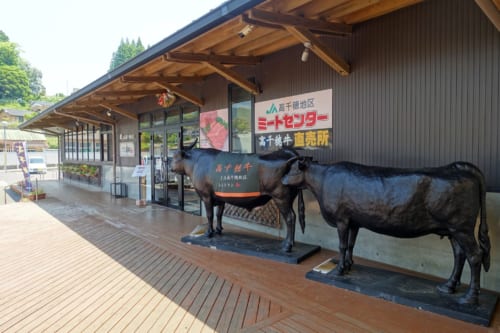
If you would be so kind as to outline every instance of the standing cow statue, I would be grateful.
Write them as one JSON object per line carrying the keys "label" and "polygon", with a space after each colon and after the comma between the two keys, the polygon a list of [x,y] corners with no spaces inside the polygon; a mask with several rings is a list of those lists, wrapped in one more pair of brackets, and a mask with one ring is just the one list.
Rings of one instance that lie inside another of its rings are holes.
{"label": "standing cow statue", "polygon": [[[481,263],[487,272],[490,265],[490,243],[486,219],[485,196],[485,182],[482,172],[472,164],[464,162],[456,162],[443,167],[416,169],[402,169],[366,166],[347,162],[343,162],[327,165],[314,162],[308,157],[295,157],[290,160],[291,169],[282,179],[283,185],[300,187],[306,186],[318,200],[322,216],[330,226],[337,227],[339,239],[339,261],[333,274],[342,275],[349,271],[353,262],[352,257],[356,238],[359,228],[365,228],[378,233],[403,238],[409,238],[432,234],[436,234],[442,237],[446,236],[450,239],[454,257],[454,265],[450,278],[437,288],[440,292],[454,293],[460,280],[465,260],[470,264],[471,278],[469,288],[458,302],[463,303],[477,304],[480,287]],[[475,234],[476,218],[480,212],[480,222],[478,234],[479,246],[476,241]]]}
{"label": "standing cow statue", "polygon": [[[171,171],[180,174],[189,176],[196,191],[205,206],[208,223],[208,228],[205,236],[212,237],[214,233],[222,234],[222,217],[226,203],[251,210],[256,207],[261,206],[273,199],[278,207],[281,214],[285,220],[287,228],[286,237],[282,244],[282,250],[290,253],[295,239],[295,222],[296,216],[292,205],[298,194],[299,221],[303,232],[305,224],[304,210],[302,191],[298,188],[284,186],[280,180],[290,166],[287,162],[290,158],[300,156],[293,149],[284,149],[263,155],[230,153],[210,148],[193,148],[196,143],[196,140],[192,145],[175,152],[171,164]],[[244,193],[234,193],[235,187],[245,183],[254,188]],[[217,206],[217,225],[215,231],[213,227],[214,206]],[[252,177],[249,172],[253,172]]]}

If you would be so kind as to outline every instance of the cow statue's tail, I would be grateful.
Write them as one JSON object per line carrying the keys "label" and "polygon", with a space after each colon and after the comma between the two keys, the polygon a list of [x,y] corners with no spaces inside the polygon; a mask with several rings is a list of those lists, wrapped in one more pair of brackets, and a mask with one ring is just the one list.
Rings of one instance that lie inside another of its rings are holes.
{"label": "cow statue's tail", "polygon": [[490,267],[490,250],[491,246],[490,241],[488,234],[488,227],[486,219],[486,188],[484,176],[480,169],[472,164],[464,162],[455,163],[455,165],[458,169],[465,170],[472,173],[475,176],[479,183],[480,191],[480,219],[480,223],[478,235],[479,244],[482,252],[482,263],[485,271],[488,271]]}
{"label": "cow statue's tail", "polygon": [[304,233],[305,229],[305,207],[303,197],[302,189],[299,189],[298,192],[298,207],[299,221],[299,225],[300,223],[302,233]]}
{"label": "cow statue's tail", "polygon": [[488,227],[486,219],[486,189],[484,177],[482,173],[477,169],[475,170],[479,171],[478,177],[480,181],[480,191],[481,211],[480,216],[479,237],[479,244],[481,249],[483,253],[482,261],[485,271],[488,271],[490,267],[490,250],[491,246],[490,241],[488,234]]}

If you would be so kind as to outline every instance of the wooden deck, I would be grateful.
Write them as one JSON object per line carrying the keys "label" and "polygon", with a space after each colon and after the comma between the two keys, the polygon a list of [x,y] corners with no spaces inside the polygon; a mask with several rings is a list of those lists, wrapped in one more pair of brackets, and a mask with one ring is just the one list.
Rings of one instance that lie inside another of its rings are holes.
{"label": "wooden deck", "polygon": [[111,199],[107,194],[86,191],[56,182],[43,184],[50,197],[38,203],[18,203],[0,207],[0,332],[290,332],[478,332],[500,329],[498,309],[490,329],[327,286],[305,279],[304,273],[333,254],[327,251],[322,251],[299,265],[286,264],[184,244],[179,240],[203,220],[199,217],[186,215],[170,209],[154,205],[143,208],[136,207],[131,199]]}

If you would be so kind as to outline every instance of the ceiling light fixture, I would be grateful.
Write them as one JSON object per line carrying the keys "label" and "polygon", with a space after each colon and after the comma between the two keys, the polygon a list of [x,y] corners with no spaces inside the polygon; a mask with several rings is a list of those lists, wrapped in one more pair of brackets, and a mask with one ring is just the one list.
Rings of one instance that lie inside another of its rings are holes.
{"label": "ceiling light fixture", "polygon": [[111,110],[108,109],[106,112],[106,115],[109,117],[113,116],[112,115]]}
{"label": "ceiling light fixture", "polygon": [[307,62],[309,56],[310,50],[310,49],[312,46],[312,44],[311,43],[307,41],[308,42],[304,42],[304,49],[301,56],[301,61],[303,62]]}

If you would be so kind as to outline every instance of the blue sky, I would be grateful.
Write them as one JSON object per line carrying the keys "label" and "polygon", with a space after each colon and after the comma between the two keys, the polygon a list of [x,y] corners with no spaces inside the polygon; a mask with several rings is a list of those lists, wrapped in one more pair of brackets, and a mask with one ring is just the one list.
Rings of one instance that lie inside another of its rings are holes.
{"label": "blue sky", "polygon": [[75,88],[82,88],[107,73],[113,52],[117,49],[122,38],[136,39],[140,37],[144,46],[153,45],[220,5],[225,0],[182,0],[178,1],[166,0],[125,1],[111,0],[91,0],[81,1],[59,0],[9,0],[2,3],[0,11],[0,29],[6,33],[11,42],[18,44],[23,58],[43,73],[43,83],[47,90],[47,96],[59,93],[69,94]]}

